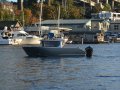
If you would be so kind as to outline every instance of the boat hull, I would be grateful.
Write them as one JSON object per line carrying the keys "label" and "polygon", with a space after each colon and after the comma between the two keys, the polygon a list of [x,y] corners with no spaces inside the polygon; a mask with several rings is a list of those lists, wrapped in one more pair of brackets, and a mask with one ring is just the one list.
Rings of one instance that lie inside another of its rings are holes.
{"label": "boat hull", "polygon": [[62,48],[48,47],[23,47],[24,50],[28,56],[33,57],[41,57],[56,56],[85,56],[85,52],[79,48]]}
{"label": "boat hull", "polygon": [[37,45],[38,44],[39,45],[41,41],[40,42],[41,38],[25,38],[27,39],[22,39],[21,43],[19,44],[26,45]]}
{"label": "boat hull", "polygon": [[11,39],[0,39],[0,45],[12,45],[13,44],[13,40]]}

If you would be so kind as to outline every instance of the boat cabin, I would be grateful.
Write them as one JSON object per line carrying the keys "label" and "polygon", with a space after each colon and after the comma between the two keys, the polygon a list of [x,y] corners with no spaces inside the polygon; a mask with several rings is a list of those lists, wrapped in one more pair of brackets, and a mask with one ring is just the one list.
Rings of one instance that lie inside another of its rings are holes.
{"label": "boat cabin", "polygon": [[61,39],[52,39],[50,40],[42,40],[41,44],[42,42],[42,47],[55,47],[62,48],[63,46],[63,40]]}

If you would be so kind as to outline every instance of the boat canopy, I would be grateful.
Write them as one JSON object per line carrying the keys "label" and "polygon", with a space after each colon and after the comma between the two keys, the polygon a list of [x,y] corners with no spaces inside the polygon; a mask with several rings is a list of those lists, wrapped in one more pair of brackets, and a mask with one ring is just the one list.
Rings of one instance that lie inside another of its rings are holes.
{"label": "boat canopy", "polygon": [[43,47],[59,47],[59,48],[63,47],[63,42],[62,44],[63,40],[61,39],[54,39],[56,40],[53,39],[49,40],[51,39],[47,40],[41,40],[42,46]]}

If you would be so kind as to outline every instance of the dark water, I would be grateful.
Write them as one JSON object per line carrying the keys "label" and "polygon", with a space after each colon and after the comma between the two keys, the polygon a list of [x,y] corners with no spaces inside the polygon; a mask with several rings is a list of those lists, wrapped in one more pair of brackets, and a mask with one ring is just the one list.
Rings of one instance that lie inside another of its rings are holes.
{"label": "dark water", "polygon": [[[22,49],[21,46],[0,46],[0,90],[120,90],[120,43],[116,43],[118,44],[94,44],[90,45],[92,46],[94,50],[94,54],[92,58],[80,57],[59,57],[53,58],[55,57],[47,58],[28,58]],[[81,48],[85,48],[89,45],[68,45],[71,47],[77,47],[81,46]]]}

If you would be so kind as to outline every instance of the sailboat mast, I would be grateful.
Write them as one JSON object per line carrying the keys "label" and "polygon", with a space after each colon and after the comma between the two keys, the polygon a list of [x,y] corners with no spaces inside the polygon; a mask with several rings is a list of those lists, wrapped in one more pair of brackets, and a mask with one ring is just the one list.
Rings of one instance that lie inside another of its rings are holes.
{"label": "sailboat mast", "polygon": [[60,26],[60,6],[59,4],[58,11],[59,9],[58,14],[58,30]]}
{"label": "sailboat mast", "polygon": [[22,16],[23,27],[24,27],[24,23],[25,19],[24,21],[24,15],[23,4],[23,0],[21,0],[21,4]]}
{"label": "sailboat mast", "polygon": [[40,19],[39,23],[40,29],[39,28],[39,33],[40,37],[42,34],[41,22],[42,14],[42,10],[43,0],[41,0],[40,3],[41,3],[40,10],[40,14],[39,21]]}

